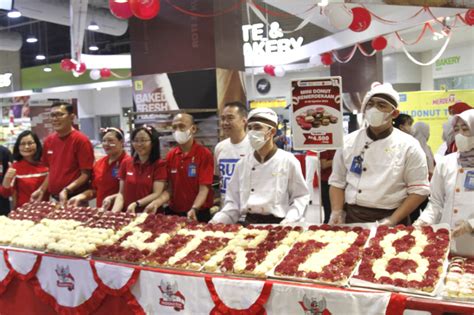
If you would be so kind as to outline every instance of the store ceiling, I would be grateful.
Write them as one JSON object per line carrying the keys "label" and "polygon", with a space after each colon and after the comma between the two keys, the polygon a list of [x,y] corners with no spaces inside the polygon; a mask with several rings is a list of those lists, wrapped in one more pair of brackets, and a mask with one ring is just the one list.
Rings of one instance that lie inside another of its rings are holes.
{"label": "store ceiling", "polygon": [[[388,20],[399,21],[403,21],[412,16],[423,7],[418,6],[386,5],[383,0],[368,0],[364,1],[352,1],[358,4],[345,4],[349,7],[362,5],[358,2],[365,2],[365,7],[378,16]],[[311,24],[330,33],[328,36],[334,35],[338,42],[339,48],[351,47],[356,41],[355,39],[360,35],[348,30],[341,31],[336,29],[330,25],[326,16],[318,13],[314,15],[311,20]],[[265,3],[280,10],[300,18],[299,21],[306,16],[300,14],[315,4],[313,0],[294,0],[290,1],[282,0],[264,0]],[[427,14],[424,13],[419,15],[419,23],[401,22],[394,26],[392,30],[398,30],[404,40],[410,42],[415,41],[422,29],[423,23],[433,19]],[[458,21],[449,45],[465,44],[471,42],[474,44],[474,28],[465,25]],[[407,50],[411,52],[421,52],[436,49],[440,49],[445,40],[433,40],[433,35],[428,31],[420,42],[415,45],[407,46]],[[466,8],[452,8],[430,7],[437,17],[453,16],[459,12],[465,12]],[[389,45],[384,52],[385,54],[402,51],[402,46],[393,33],[388,36]],[[373,20],[374,24],[370,28],[374,35],[372,38],[378,35],[385,35],[382,29],[386,31],[382,24]],[[432,23],[435,30],[439,32],[441,29],[437,23]],[[348,36],[340,36],[344,31]]]}
{"label": "store ceiling", "polygon": [[[47,17],[43,20],[23,16],[19,18],[15,19],[8,18],[5,11],[0,11],[0,31],[7,31],[20,33],[23,39],[23,44],[21,50],[21,66],[22,68],[58,62],[64,58],[70,57],[70,30],[69,26],[48,22],[51,18]],[[130,43],[128,29],[123,35],[119,36],[108,35],[100,32],[85,31],[84,53],[91,54],[121,54],[130,52]],[[88,10],[94,12],[103,12],[108,14],[108,0],[89,0],[89,5]],[[16,0],[14,6],[31,4],[40,5],[39,1],[43,1],[47,4],[54,4],[59,1],[61,5],[67,5],[67,1],[53,0]],[[32,34],[38,38],[38,42],[30,44],[25,41],[27,37]],[[87,47],[94,42],[99,47],[99,51],[89,51]],[[41,61],[35,59],[36,55],[40,53],[44,54],[48,59]],[[102,18],[99,15],[97,19]]]}
{"label": "store ceiling", "polygon": [[[27,67],[58,62],[63,58],[70,57],[70,31],[67,25],[51,23],[51,16],[47,16],[43,19],[39,18],[21,17],[17,19],[11,19],[7,17],[6,12],[0,10],[0,31],[19,32],[23,39],[23,45],[21,49],[21,67]],[[338,48],[342,48],[352,46],[354,41],[354,33],[349,31],[339,31],[330,25],[324,15],[319,13],[314,15],[310,23],[299,31],[291,34],[294,36],[304,36],[305,44],[333,36],[337,38]],[[314,0],[258,0],[259,4],[266,5],[270,9],[283,14],[278,17],[266,16],[270,21],[278,20],[283,30],[291,30],[297,27],[304,18],[301,14],[314,4]],[[90,54],[118,54],[130,52],[130,43],[128,29],[123,35],[115,36],[86,30],[84,48],[83,52]],[[387,5],[381,0],[367,0],[367,8],[386,19],[402,21],[422,7],[413,6]],[[474,27],[463,27],[455,30],[451,40],[450,46],[468,42],[474,42]],[[433,41],[431,34],[426,34],[424,39],[416,45],[408,46],[408,50],[412,52],[418,52],[441,48],[444,40]],[[111,16],[108,10],[108,0],[89,0],[88,15],[96,14],[97,20],[101,18],[100,14]],[[15,0],[15,6],[32,6],[41,7],[41,3],[66,7],[70,1],[64,0]],[[415,40],[421,30],[422,21],[415,26],[411,25],[401,26],[397,28],[404,38],[409,41]],[[384,53],[400,52],[402,47],[392,34],[389,38],[389,46]],[[453,15],[466,9],[440,8],[434,8],[437,16],[443,16]],[[250,13],[250,21],[248,20],[246,6],[242,6],[243,24],[261,22],[255,14]],[[33,33],[40,40],[33,44],[26,43],[25,39]],[[88,46],[94,42],[100,49],[96,52],[89,51]],[[47,56],[47,60],[41,61],[36,60],[35,57],[39,52]],[[340,36],[342,32],[346,32],[347,36]]]}

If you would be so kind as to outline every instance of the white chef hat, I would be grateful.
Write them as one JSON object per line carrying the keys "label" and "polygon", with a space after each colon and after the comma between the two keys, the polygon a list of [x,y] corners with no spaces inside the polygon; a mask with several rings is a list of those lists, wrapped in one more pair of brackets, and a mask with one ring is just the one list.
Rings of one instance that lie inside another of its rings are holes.
{"label": "white chef hat", "polygon": [[374,82],[371,86],[371,90],[367,92],[363,100],[362,105],[362,112],[364,112],[366,105],[371,98],[375,96],[382,98],[391,104],[395,107],[398,107],[399,101],[399,95],[397,91],[393,87],[390,83],[385,83],[383,84],[379,82]]}
{"label": "white chef hat", "polygon": [[269,124],[275,127],[276,128],[278,124],[278,117],[276,113],[272,109],[268,108],[258,108],[251,111],[250,112],[248,116],[248,121],[249,123],[253,121],[258,121]]}

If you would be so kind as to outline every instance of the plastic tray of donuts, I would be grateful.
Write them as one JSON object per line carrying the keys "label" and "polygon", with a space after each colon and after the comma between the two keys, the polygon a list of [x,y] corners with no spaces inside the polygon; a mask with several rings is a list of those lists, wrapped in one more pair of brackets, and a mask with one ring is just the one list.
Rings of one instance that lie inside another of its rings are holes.
{"label": "plastic tray of donuts", "polygon": [[444,280],[444,287],[441,295],[443,299],[450,300],[474,303],[474,258],[452,257],[449,264],[446,276]]}

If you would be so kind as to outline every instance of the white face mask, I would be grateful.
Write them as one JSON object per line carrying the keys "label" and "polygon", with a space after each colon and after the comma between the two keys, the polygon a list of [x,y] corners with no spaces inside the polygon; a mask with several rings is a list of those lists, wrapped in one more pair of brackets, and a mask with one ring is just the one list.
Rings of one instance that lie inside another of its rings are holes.
{"label": "white face mask", "polygon": [[386,113],[379,110],[375,107],[372,107],[365,112],[365,118],[371,127],[378,127],[386,123],[387,123],[387,118],[394,112]]}
{"label": "white face mask", "polygon": [[179,144],[183,144],[187,142],[188,142],[191,137],[191,132],[189,128],[188,130],[184,131],[180,131],[178,130],[173,132],[173,136],[177,143]]}
{"label": "white face mask", "polygon": [[474,137],[468,137],[464,135],[460,134],[456,134],[455,137],[455,143],[457,148],[459,152],[467,152],[473,149],[474,149]]}
{"label": "white face mask", "polygon": [[258,150],[263,147],[268,140],[265,140],[265,137],[266,131],[260,130],[252,130],[248,131],[248,137],[251,145],[254,150]]}

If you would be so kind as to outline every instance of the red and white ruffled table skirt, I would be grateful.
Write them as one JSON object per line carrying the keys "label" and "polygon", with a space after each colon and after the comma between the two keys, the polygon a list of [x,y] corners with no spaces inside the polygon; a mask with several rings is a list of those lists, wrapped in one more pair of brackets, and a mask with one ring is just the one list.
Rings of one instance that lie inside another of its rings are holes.
{"label": "red and white ruffled table skirt", "polygon": [[[415,309],[429,309],[430,303],[422,300],[414,303],[404,295],[387,292],[346,289],[310,284],[289,283],[280,281],[251,279],[212,275],[105,262],[53,255],[4,248],[0,248],[0,314],[128,314],[318,314],[318,310],[321,314],[388,314],[393,315],[402,314],[411,302]],[[455,311],[469,310],[468,306],[453,305]],[[432,301],[433,306],[439,305],[439,301]]]}

